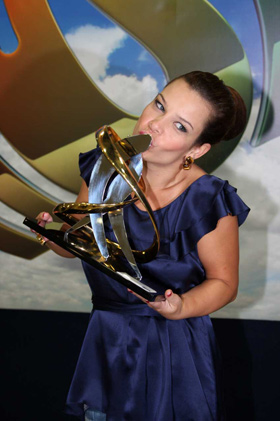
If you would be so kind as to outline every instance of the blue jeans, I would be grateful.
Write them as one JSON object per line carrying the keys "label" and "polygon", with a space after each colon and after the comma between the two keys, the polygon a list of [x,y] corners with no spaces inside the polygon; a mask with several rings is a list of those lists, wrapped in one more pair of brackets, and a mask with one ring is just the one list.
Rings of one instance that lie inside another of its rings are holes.
{"label": "blue jeans", "polygon": [[85,412],[85,421],[106,421],[106,414],[102,413],[103,412],[93,410],[89,408]]}

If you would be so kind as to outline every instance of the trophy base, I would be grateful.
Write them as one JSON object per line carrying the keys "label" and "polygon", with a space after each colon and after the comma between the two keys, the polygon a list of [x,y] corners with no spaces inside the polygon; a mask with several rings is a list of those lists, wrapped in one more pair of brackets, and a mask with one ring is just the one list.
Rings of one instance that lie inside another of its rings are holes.
{"label": "trophy base", "polygon": [[153,301],[158,293],[153,289],[144,284],[127,273],[119,270],[114,270],[107,266],[103,263],[94,259],[93,256],[86,252],[79,249],[73,244],[69,242],[64,241],[64,233],[60,231],[51,229],[47,229],[38,225],[37,220],[29,218],[24,218],[23,224],[27,226],[56,244],[97,269],[104,273],[131,290],[139,295],[145,299],[149,301]]}

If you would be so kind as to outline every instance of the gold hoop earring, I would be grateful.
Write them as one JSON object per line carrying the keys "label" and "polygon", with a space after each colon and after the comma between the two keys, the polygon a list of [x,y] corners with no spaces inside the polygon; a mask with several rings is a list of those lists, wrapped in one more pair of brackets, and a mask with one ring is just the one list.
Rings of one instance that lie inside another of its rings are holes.
{"label": "gold hoop earring", "polygon": [[189,156],[185,158],[185,161],[183,165],[183,169],[186,170],[190,170],[192,165],[194,161],[194,159],[190,156]]}

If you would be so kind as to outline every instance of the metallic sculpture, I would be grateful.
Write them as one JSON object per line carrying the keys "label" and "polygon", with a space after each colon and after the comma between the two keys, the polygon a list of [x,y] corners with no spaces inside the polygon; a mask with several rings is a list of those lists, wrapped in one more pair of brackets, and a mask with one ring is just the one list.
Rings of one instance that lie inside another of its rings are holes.
{"label": "metallic sculpture", "polygon": [[[98,133],[97,140],[102,153],[98,159],[92,171],[89,186],[89,203],[64,203],[57,205],[52,212],[70,226],[66,231],[51,230],[38,226],[36,221],[26,218],[23,223],[47,238],[104,272],[146,298],[153,299],[157,292],[140,282],[142,277],[136,262],[147,262],[155,258],[159,247],[159,234],[152,210],[139,184],[143,166],[141,154],[148,148],[151,141],[150,135],[139,135],[121,139],[111,127],[104,126]],[[155,232],[154,241],[147,250],[131,250],[127,236],[123,216],[123,208],[132,204],[137,200],[141,201],[149,216]],[[103,222],[103,214],[107,214],[118,243],[106,238]],[[85,215],[82,219],[72,216],[80,214]]]}

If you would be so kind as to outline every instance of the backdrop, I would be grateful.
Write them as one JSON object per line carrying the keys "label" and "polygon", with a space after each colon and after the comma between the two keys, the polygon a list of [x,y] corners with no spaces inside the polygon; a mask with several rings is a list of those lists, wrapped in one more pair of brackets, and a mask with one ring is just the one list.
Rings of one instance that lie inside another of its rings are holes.
{"label": "backdrop", "polygon": [[230,144],[217,145],[216,151],[200,161],[200,165],[208,171],[230,182],[252,210],[247,222],[240,230],[241,255],[240,274],[240,292],[236,301],[213,315],[213,317],[279,320],[280,277],[279,242],[280,218],[279,214],[280,200],[279,173],[280,95],[277,79],[280,63],[280,32],[279,28],[280,4],[279,0],[233,0],[229,2],[221,0],[129,0],[58,0],[0,0],[0,146],[1,150],[0,171],[0,222],[1,308],[71,311],[87,312],[91,308],[90,293],[78,259],[63,259],[43,249],[22,224],[24,216],[33,217],[42,210],[50,211],[57,202],[73,201],[79,188],[78,153],[95,147],[95,132],[102,124],[110,124],[121,137],[130,134],[137,118],[143,108],[163,87],[167,81],[180,74],[197,69],[216,73],[242,94],[248,108],[248,124],[244,135]]}

